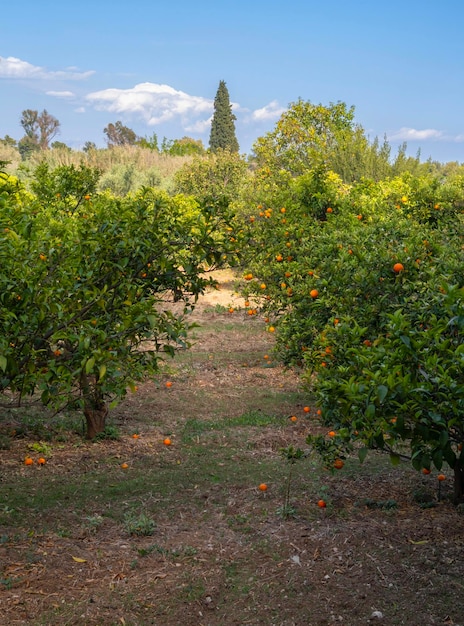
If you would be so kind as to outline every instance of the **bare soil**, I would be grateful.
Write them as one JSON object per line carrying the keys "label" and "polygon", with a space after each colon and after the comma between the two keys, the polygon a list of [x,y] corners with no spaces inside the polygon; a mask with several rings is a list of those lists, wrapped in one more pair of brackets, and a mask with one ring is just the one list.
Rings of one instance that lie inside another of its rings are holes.
{"label": "bare soil", "polygon": [[[221,289],[204,295],[193,315],[201,327],[194,331],[195,345],[169,365],[161,379],[145,383],[112,412],[122,437],[89,444],[73,433],[51,441],[46,465],[27,467],[23,463],[26,452],[37,458],[31,436],[12,437],[10,447],[0,451],[0,623],[7,625],[95,625],[230,626],[235,625],[316,626],[381,624],[415,626],[449,625],[464,626],[464,517],[449,501],[450,486],[446,480],[438,499],[436,475],[420,476],[406,465],[393,469],[383,457],[373,455],[361,466],[356,458],[348,459],[343,470],[330,474],[312,455],[290,466],[280,452],[289,446],[305,448],[306,433],[321,429],[313,408],[308,415],[302,408],[312,403],[296,372],[286,371],[271,359],[273,339],[261,318],[245,314],[242,300],[233,293],[233,276],[220,273]],[[0,423],[3,433],[15,426],[8,415]],[[324,509],[316,506],[321,497],[328,503]],[[267,483],[267,491],[259,491],[259,483]],[[171,446],[162,443],[169,436]]]}

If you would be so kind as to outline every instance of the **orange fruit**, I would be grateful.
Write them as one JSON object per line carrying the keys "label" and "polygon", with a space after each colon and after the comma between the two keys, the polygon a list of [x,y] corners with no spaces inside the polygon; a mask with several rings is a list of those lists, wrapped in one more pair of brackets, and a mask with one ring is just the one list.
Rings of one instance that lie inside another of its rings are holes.
{"label": "orange fruit", "polygon": [[270,333],[271,331],[271,333],[275,332],[275,328],[274,326],[270,326],[268,329]]}
{"label": "orange fruit", "polygon": [[344,465],[344,464],[343,460],[339,459],[336,459],[333,465],[335,469],[342,469]]}
{"label": "orange fruit", "polygon": [[290,417],[290,420],[293,422],[297,422],[298,417],[297,419],[297,417],[293,415],[293,416]]}
{"label": "orange fruit", "polygon": [[357,217],[358,220],[361,220],[362,219],[362,215],[360,214],[358,214]]}
{"label": "orange fruit", "polygon": [[317,504],[319,508],[325,508],[326,506],[326,502],[322,499],[320,499]]}
{"label": "orange fruit", "polygon": [[140,436],[140,434],[136,433],[135,432],[132,436],[133,439],[138,439]]}
{"label": "orange fruit", "polygon": [[46,459],[42,457],[40,457],[37,461],[38,464],[41,465],[45,465],[46,463]]}
{"label": "orange fruit", "polygon": [[400,263],[396,263],[395,265],[394,263],[393,269],[395,273],[399,273],[404,270],[404,266]]}
{"label": "orange fruit", "polygon": [[61,351],[57,349],[57,351],[56,349],[53,353],[55,357],[59,357],[61,355]]}
{"label": "orange fruit", "polygon": [[249,273],[244,276],[245,281],[246,280],[252,280],[253,277],[252,273]]}
{"label": "orange fruit", "polygon": [[24,461],[24,464],[27,465],[33,465],[34,463],[33,459],[30,457],[26,457]]}
{"label": "orange fruit", "polygon": [[88,194],[84,196],[84,198],[86,201],[90,200],[91,196]]}
{"label": "orange fruit", "polygon": [[231,315],[234,311],[234,308],[232,307],[229,308],[229,312]]}
{"label": "orange fruit", "polygon": [[309,413],[311,409],[310,408],[309,406],[305,406],[304,408],[303,406],[303,411],[307,413]]}
{"label": "orange fruit", "polygon": [[40,254],[39,256],[40,260],[45,261],[46,259],[46,255],[44,254]]}
{"label": "orange fruit", "polygon": [[334,210],[330,207],[328,207],[326,211],[328,213],[332,213],[333,211]]}
{"label": "orange fruit", "polygon": [[335,326],[339,324],[340,322],[340,320],[336,318],[335,318],[333,323],[334,323]]}
{"label": "orange fruit", "polygon": [[167,381],[165,384],[166,388],[168,388],[172,387],[172,383],[173,384],[171,381]]}
{"label": "orange fruit", "polygon": [[319,294],[317,289],[312,289],[310,292],[310,296],[314,299],[318,297]]}
{"label": "orange fruit", "polygon": [[285,213],[286,211],[286,210],[283,206],[280,210],[281,213]]}
{"label": "orange fruit", "polygon": [[332,430],[333,431],[329,431],[328,434],[328,436],[333,438],[334,437],[336,436],[336,432]]}
{"label": "orange fruit", "polygon": [[439,482],[446,480],[446,476],[443,474],[439,474],[437,477],[438,481],[441,481]]}
{"label": "orange fruit", "polygon": [[278,262],[282,262],[283,260],[283,256],[281,254],[277,254],[279,255],[275,255],[277,256],[275,257]]}
{"label": "orange fruit", "polygon": [[170,438],[165,438],[163,442],[165,446],[170,446],[171,444],[172,443]]}
{"label": "orange fruit", "polygon": [[265,483],[261,483],[259,486],[259,490],[265,492],[263,491],[267,491],[268,488],[266,484]]}
{"label": "orange fruit", "polygon": [[261,289],[264,290],[266,289],[266,284],[264,283],[263,282],[260,286]]}
{"label": "orange fruit", "polygon": [[422,471],[423,474],[426,475],[430,474],[431,472],[431,470],[427,468],[423,468]]}
{"label": "orange fruit", "polygon": [[128,469],[129,465],[128,464],[124,462],[124,463],[121,464],[121,468],[124,469]]}
{"label": "orange fruit", "polygon": [[318,414],[316,415],[320,415],[318,416],[322,415],[322,410],[320,409],[318,409],[316,413]]}

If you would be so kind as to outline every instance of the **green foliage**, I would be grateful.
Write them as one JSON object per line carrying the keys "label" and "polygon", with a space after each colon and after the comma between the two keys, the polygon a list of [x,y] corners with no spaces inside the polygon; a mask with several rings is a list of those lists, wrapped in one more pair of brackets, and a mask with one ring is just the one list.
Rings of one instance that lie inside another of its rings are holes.
{"label": "green foliage", "polygon": [[117,121],[115,124],[111,123],[106,127],[104,129],[104,133],[107,137],[107,143],[109,147],[116,146],[131,145],[135,145],[139,139],[134,131],[127,126],[123,125],[121,121]]}
{"label": "green foliage", "polygon": [[124,528],[128,534],[138,536],[149,536],[153,535],[156,529],[156,523],[150,516],[144,513],[137,515],[133,513],[127,513],[124,518]]}
{"label": "green foliage", "polygon": [[232,111],[232,107],[230,103],[229,93],[225,82],[221,80],[214,101],[214,111],[211,126],[209,145],[210,149],[213,153],[219,150],[227,150],[233,153],[239,152],[239,146],[235,132],[235,122],[236,118]]}
{"label": "green foliage", "polygon": [[[315,392],[324,422],[336,435],[311,437],[307,441],[323,455],[328,465],[348,451],[357,449],[362,461],[370,447],[388,452],[393,463],[408,455],[416,469],[449,466],[455,471],[455,500],[464,498],[464,422],[463,367],[464,343],[464,267],[461,256],[464,233],[462,178],[457,176],[444,181],[431,177],[415,177],[408,173],[399,178],[376,183],[364,180],[348,188],[337,176],[321,167],[292,180],[286,192],[293,200],[283,208],[269,206],[265,194],[249,228],[250,253],[245,272],[255,278],[244,282],[243,295],[261,300],[263,312],[277,330],[277,353],[284,363],[304,368],[307,385]],[[271,188],[271,198],[280,196]]]}
{"label": "green foliage", "polygon": [[98,186],[100,191],[108,191],[116,196],[123,197],[130,193],[133,193],[143,186],[150,187],[156,187],[160,185],[161,181],[161,177],[156,167],[140,171],[133,162],[126,164],[119,164],[115,165],[100,178]]}
{"label": "green foliage", "polygon": [[163,140],[162,148],[162,152],[174,156],[183,156],[204,155],[206,152],[202,141],[193,139],[185,136],[183,138],[171,140]]}
{"label": "green foliage", "polygon": [[191,162],[187,163],[174,175],[174,189],[179,193],[193,196],[200,202],[215,202],[222,201],[228,204],[237,198],[246,179],[247,165],[243,158],[236,153],[218,149],[214,154],[209,154],[205,157],[197,156]]}
{"label": "green foliage", "polygon": [[19,142],[21,152],[21,144],[24,148],[27,144],[31,150],[34,147],[45,151],[49,146],[52,139],[59,133],[60,123],[55,117],[48,113],[45,109],[39,114],[37,110],[23,110],[20,122],[25,132],[25,138]]}
{"label": "green foliage", "polygon": [[[135,390],[135,381],[156,374],[160,358],[187,346],[188,317],[197,297],[211,282],[204,271],[227,262],[231,248],[230,236],[232,215],[222,206],[209,205],[201,207],[192,200],[179,196],[171,198],[165,193],[146,188],[129,198],[120,199],[88,193],[97,185],[97,173],[89,168],[64,167],[54,171],[43,165],[37,169],[31,197],[16,180],[3,175],[0,199],[0,263],[0,391],[18,403],[28,396],[39,397],[43,403],[58,410],[67,406],[83,409],[87,422],[87,437],[92,438],[104,429],[108,400],[122,398],[130,387]],[[173,301],[184,301],[184,311],[175,315],[164,304]]]}

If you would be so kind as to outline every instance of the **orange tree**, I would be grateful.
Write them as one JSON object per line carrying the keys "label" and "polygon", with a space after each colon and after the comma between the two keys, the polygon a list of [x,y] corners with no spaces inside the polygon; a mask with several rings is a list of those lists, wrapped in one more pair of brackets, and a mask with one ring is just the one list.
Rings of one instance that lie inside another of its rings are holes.
{"label": "orange tree", "polygon": [[[124,396],[136,382],[156,373],[163,354],[172,355],[177,347],[187,347],[188,315],[200,293],[212,282],[205,271],[218,266],[227,260],[231,236],[230,215],[227,206],[200,205],[192,199],[182,196],[171,197],[154,189],[143,189],[134,196],[121,199],[94,193],[99,173],[86,167],[62,167],[52,171],[42,165],[36,172],[32,193],[27,192],[19,182],[5,175],[0,176],[0,388],[5,402],[20,404],[28,398],[58,410],[69,406],[83,409],[89,439],[104,430],[108,403]],[[172,301],[184,302],[179,314],[173,313],[169,306]]]}
{"label": "orange tree", "polygon": [[440,182],[433,179],[406,177],[377,183],[365,181],[346,188],[335,175],[320,168],[290,181],[296,200],[287,207],[267,206],[264,197],[261,210],[255,212],[249,227],[253,253],[244,272],[248,279],[244,284],[244,293],[261,299],[263,311],[277,334],[276,351],[286,364],[303,366],[306,383],[314,390],[324,421],[337,436],[308,438],[310,443],[322,453],[330,466],[355,446],[363,459],[369,448],[387,450],[394,462],[407,455],[417,469],[443,466],[444,461],[454,470],[456,502],[464,498],[464,390],[463,367],[464,294],[462,181]]}

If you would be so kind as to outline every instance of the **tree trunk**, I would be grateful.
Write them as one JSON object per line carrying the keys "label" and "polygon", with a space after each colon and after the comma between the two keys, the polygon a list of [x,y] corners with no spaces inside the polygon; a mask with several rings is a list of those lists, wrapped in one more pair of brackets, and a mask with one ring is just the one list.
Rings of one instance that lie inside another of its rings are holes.
{"label": "tree trunk", "polygon": [[106,417],[108,413],[108,408],[103,401],[97,409],[93,406],[85,406],[84,411],[84,415],[86,419],[86,425],[87,429],[85,438],[90,440],[100,433],[104,431],[106,423]]}
{"label": "tree trunk", "polygon": [[108,413],[108,408],[104,400],[103,395],[95,379],[82,371],[80,378],[80,385],[84,401],[84,414],[86,421],[86,439],[90,440],[100,433],[104,431],[106,423],[106,417]]}
{"label": "tree trunk", "polygon": [[460,467],[459,463],[457,462],[454,468],[454,503],[459,504],[464,502],[464,467]]}

